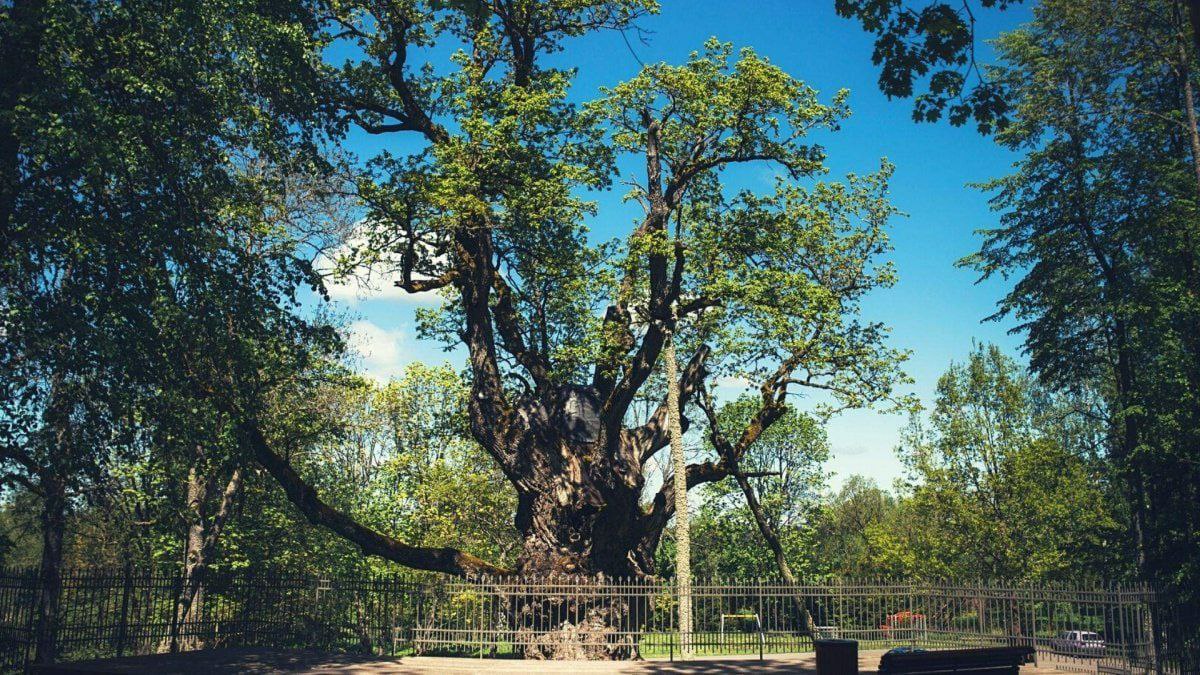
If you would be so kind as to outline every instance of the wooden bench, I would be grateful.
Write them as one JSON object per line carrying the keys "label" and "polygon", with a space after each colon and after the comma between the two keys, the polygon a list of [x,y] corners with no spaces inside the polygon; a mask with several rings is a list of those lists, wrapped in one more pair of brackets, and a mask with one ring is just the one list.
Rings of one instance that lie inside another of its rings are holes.
{"label": "wooden bench", "polygon": [[1032,646],[945,650],[883,654],[878,671],[881,675],[888,674],[927,675],[947,673],[968,673],[972,675],[1017,675],[1022,664],[1032,662],[1035,653]]}

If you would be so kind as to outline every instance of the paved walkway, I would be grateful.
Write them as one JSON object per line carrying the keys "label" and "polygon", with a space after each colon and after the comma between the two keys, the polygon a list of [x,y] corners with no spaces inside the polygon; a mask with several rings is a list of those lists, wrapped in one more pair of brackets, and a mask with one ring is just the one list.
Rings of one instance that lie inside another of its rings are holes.
{"label": "paved walkway", "polygon": [[[333,655],[307,651],[281,651],[258,649],[222,649],[171,655],[160,655],[79,662],[35,669],[33,673],[63,675],[231,675],[238,673],[257,675],[371,675],[396,674],[430,675],[512,673],[575,675],[626,673],[645,674],[815,674],[815,656],[811,653],[771,657],[763,661],[750,657],[704,658],[686,662],[652,661],[630,662],[545,662],[499,659],[481,659],[434,657],[412,657],[396,659],[349,655]],[[882,651],[866,651],[860,654],[860,674],[875,673]],[[1021,669],[1022,675],[1037,675],[1062,672],[1057,670],[1028,666]]]}

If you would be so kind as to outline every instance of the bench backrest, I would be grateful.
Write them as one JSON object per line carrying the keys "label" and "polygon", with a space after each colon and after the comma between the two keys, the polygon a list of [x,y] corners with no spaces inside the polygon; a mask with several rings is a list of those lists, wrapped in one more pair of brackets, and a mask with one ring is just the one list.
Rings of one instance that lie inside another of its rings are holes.
{"label": "bench backrest", "polygon": [[1016,668],[1032,660],[1034,652],[1033,647],[1004,647],[900,653],[888,653],[881,658],[879,670],[881,674],[975,672],[999,668]]}

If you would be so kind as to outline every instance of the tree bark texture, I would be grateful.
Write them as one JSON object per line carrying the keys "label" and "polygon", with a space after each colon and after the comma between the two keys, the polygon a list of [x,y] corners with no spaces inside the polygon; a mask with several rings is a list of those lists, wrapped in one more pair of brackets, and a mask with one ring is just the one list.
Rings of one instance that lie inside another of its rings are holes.
{"label": "tree bark texture", "polygon": [[57,639],[59,627],[63,571],[63,548],[67,501],[66,483],[56,475],[47,472],[39,483],[43,494],[43,507],[41,518],[42,553],[40,567],[40,591],[37,608],[37,619],[34,639],[36,663],[45,664],[53,663],[57,657]]}
{"label": "tree bark texture", "polygon": [[679,630],[681,642],[681,656],[685,659],[692,657],[691,635],[693,630],[692,611],[691,544],[686,476],[687,466],[683,443],[676,353],[673,336],[667,339],[664,351],[664,356],[668,390],[667,399],[674,490],[676,547],[675,566],[679,603]]}
{"label": "tree bark texture", "polygon": [[219,496],[215,510],[210,507],[211,502],[217,497],[213,494],[220,483],[198,466],[199,460],[189,470],[186,501],[189,520],[185,543],[184,567],[168,648],[173,652],[200,647],[193,638],[181,634],[187,626],[198,620],[203,610],[204,589],[208,570],[214,560],[221,533],[231,514],[243,480],[243,469],[239,466],[233,469]]}

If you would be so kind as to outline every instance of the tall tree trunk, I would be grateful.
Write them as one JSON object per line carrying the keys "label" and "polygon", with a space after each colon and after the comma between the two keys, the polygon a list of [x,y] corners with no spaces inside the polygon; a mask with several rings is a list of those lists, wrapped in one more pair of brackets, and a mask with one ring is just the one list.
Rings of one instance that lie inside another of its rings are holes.
{"label": "tall tree trunk", "polygon": [[199,647],[198,642],[194,637],[180,638],[180,632],[186,627],[196,622],[203,607],[203,598],[207,572],[213,562],[221,533],[233,509],[233,505],[240,490],[244,473],[240,466],[234,469],[222,492],[215,512],[209,518],[209,503],[213,497],[211,493],[215,482],[194,464],[190,469],[187,491],[187,502],[190,520],[185,545],[185,562],[180,592],[176,601],[175,616],[170,639],[169,650],[173,652]]}
{"label": "tall tree trunk", "polygon": [[1182,72],[1182,76],[1184,88],[1184,104],[1187,120],[1187,128],[1192,159],[1194,174],[1196,181],[1196,191],[1200,196],[1200,130],[1198,126],[1197,114],[1195,108],[1195,96],[1194,87],[1190,75],[1190,70],[1185,62]]}
{"label": "tall tree trunk", "polygon": [[[739,470],[733,474],[743,494],[762,537],[771,550],[781,577],[788,586],[795,587],[796,580],[788,562],[778,533],[767,517],[754,489],[745,475]],[[810,613],[802,598],[795,596],[794,603],[796,612],[804,631],[815,638],[814,625]]]}
{"label": "tall tree trunk", "polygon": [[681,656],[685,659],[692,657],[692,585],[690,561],[691,550],[689,514],[686,479],[687,465],[683,444],[678,369],[673,335],[668,335],[663,352],[668,390],[667,397],[668,421],[674,485],[676,552],[675,559],[677,586],[679,598],[679,632],[681,636]]}
{"label": "tall tree trunk", "polygon": [[37,609],[37,620],[35,636],[35,662],[43,664],[53,663],[57,657],[57,640],[59,625],[63,570],[63,548],[66,514],[66,482],[59,476],[47,470],[39,483],[43,494],[43,505],[41,517],[42,551],[39,576],[40,592]]}

